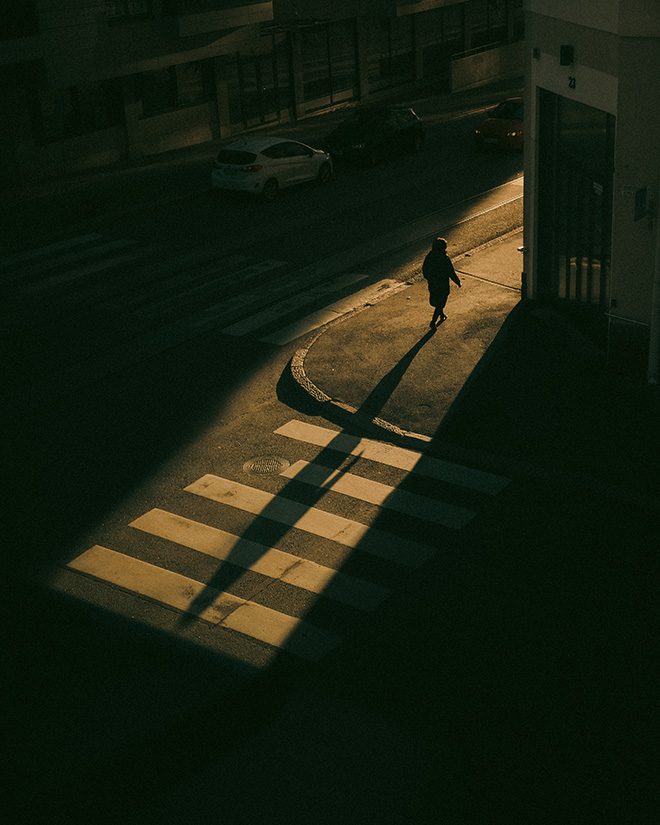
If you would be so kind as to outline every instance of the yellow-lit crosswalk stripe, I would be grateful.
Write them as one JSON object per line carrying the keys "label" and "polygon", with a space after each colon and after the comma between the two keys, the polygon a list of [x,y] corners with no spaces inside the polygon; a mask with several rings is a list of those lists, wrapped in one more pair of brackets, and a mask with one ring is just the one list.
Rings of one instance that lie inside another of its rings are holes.
{"label": "yellow-lit crosswalk stripe", "polygon": [[390,594],[389,590],[373,583],[361,580],[303,558],[239,537],[227,532],[160,509],[153,509],[130,524],[133,527],[245,569],[315,593],[323,595],[364,610],[372,610]]}
{"label": "yellow-lit crosswalk stripe", "polygon": [[284,614],[262,605],[218,590],[176,573],[96,545],[69,563],[69,568],[105,581],[217,625],[225,627],[278,648],[286,649],[304,659],[319,660],[338,644],[339,636],[314,626],[301,619]]}
{"label": "yellow-lit crosswalk stripe", "polygon": [[423,453],[352,435],[296,420],[292,420],[275,431],[279,435],[377,462],[462,487],[489,494],[496,494],[505,488],[510,482],[508,478],[428,456]]}
{"label": "yellow-lit crosswalk stripe", "polygon": [[335,470],[316,464],[300,460],[282,472],[282,476],[346,495],[366,502],[452,528],[461,528],[474,517],[475,511],[423,496],[414,494],[340,470]]}
{"label": "yellow-lit crosswalk stripe", "polygon": [[264,492],[211,474],[206,475],[184,489],[189,492],[333,541],[348,547],[360,547],[362,551],[411,567],[418,567],[432,557],[436,552],[435,548],[343,517],[329,512]]}

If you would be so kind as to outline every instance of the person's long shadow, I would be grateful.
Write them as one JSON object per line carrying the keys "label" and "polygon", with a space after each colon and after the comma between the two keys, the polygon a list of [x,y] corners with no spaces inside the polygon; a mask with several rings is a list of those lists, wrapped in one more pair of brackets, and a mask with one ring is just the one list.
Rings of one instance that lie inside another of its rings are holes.
{"label": "person's long shadow", "polygon": [[361,418],[367,417],[373,420],[377,417],[399,384],[414,359],[423,347],[433,336],[436,332],[436,328],[431,328],[419,340],[387,374],[383,377],[369,394],[358,410]]}
{"label": "person's long shadow", "polygon": [[[218,569],[198,596],[193,599],[186,613],[182,614],[179,623],[180,627],[189,624],[214,602],[220,592],[228,590],[244,573],[244,566],[245,550],[248,546],[254,564],[255,546],[265,553],[283,539],[296,524],[281,523],[278,516],[280,499],[288,499],[300,504],[300,492],[301,482],[294,478],[257,514],[222,561]],[[333,484],[337,479],[337,473],[346,474],[359,455],[358,449],[362,436],[349,434],[341,431],[321,450],[313,462],[315,466],[325,472],[312,488],[305,485],[304,509],[310,511],[326,494],[325,482],[332,476]],[[437,331],[433,328],[428,330],[380,381],[357,410],[356,417],[375,419],[399,384],[413,360],[423,347]],[[340,470],[341,465],[347,460],[347,445],[352,446],[347,439],[353,439],[352,460]],[[265,524],[268,520],[268,546],[262,544]],[[340,435],[342,442],[341,451],[332,445]],[[300,519],[303,512],[299,511],[296,520]]]}

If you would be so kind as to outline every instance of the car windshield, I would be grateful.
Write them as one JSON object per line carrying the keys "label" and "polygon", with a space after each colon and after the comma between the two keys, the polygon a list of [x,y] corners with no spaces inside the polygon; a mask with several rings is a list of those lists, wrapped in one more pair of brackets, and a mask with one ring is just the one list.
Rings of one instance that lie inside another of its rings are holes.
{"label": "car windshield", "polygon": [[495,118],[513,120],[523,120],[523,105],[518,101],[505,101],[500,103],[491,116]]}
{"label": "car windshield", "polygon": [[253,163],[256,158],[256,154],[250,152],[228,149],[222,149],[217,156],[217,162],[224,164],[235,165],[245,165]]}
{"label": "car windshield", "polygon": [[358,125],[368,127],[376,125],[384,119],[385,112],[377,110],[363,110],[354,112],[344,123],[344,125]]}
{"label": "car windshield", "polygon": [[376,129],[383,119],[383,113],[372,110],[355,112],[339,125],[333,134],[334,138],[341,141],[350,142],[357,141],[363,138],[371,132]]}

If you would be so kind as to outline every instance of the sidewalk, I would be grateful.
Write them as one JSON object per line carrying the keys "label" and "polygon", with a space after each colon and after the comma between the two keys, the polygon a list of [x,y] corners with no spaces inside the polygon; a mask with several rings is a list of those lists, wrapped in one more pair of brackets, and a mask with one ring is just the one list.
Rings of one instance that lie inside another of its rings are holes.
{"label": "sidewalk", "polygon": [[660,489],[660,474],[656,459],[659,446],[657,393],[640,383],[634,383],[608,369],[607,353],[560,310],[520,301],[520,285],[522,229],[464,256],[453,257],[464,286],[460,290],[453,285],[446,309],[448,320],[434,331],[428,329],[431,313],[425,280],[421,279],[387,299],[352,313],[327,326],[304,344],[291,361],[294,378],[320,405],[321,414],[330,420],[418,450],[511,472],[558,478],[564,477],[614,495],[654,501]]}
{"label": "sidewalk", "polygon": [[401,590],[308,677],[284,689],[270,714],[241,740],[203,754],[176,783],[121,820],[126,825],[206,823],[222,812],[226,821],[284,823],[416,823],[555,825],[590,821],[651,822],[649,800],[657,784],[649,762],[654,744],[647,728],[655,700],[651,621],[656,553],[647,538],[656,523],[650,511],[634,506],[657,494],[657,409],[642,389],[619,384],[606,369],[605,354],[559,312],[519,301],[520,231],[454,261],[464,286],[451,290],[446,321],[434,332],[423,280],[328,325],[309,339],[291,361],[293,375],[324,416],[346,429],[462,461],[522,475],[458,537],[442,543],[442,553],[403,583]]}

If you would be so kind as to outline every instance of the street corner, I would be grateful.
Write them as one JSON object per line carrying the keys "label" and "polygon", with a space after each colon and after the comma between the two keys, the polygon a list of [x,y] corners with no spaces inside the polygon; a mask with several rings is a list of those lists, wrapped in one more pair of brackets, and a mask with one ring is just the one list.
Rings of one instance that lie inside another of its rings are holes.
{"label": "street corner", "polygon": [[455,264],[456,269],[459,273],[497,284],[503,287],[520,291],[522,286],[523,256],[520,250],[523,242],[523,228],[519,227],[503,236],[461,256]]}

